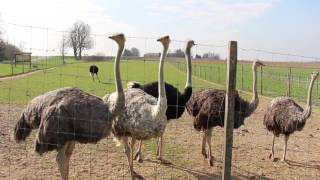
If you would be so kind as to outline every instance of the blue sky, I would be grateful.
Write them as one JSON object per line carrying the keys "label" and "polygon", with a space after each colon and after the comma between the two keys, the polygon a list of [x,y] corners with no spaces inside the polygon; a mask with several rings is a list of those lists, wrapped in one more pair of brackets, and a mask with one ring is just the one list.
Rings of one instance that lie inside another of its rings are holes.
{"label": "blue sky", "polygon": [[[126,0],[31,0],[26,2],[15,0],[8,1],[1,0],[0,12],[3,22],[54,28],[64,30],[69,28],[73,22],[80,19],[90,24],[94,33],[103,34],[108,34],[119,31],[124,32],[129,36],[138,36],[157,37],[163,34],[169,34],[174,39],[184,40],[189,39],[193,39],[198,42],[206,44],[226,44],[231,40],[237,40],[240,47],[261,49],[320,57],[320,26],[318,22],[320,15],[320,1],[316,0],[301,1],[297,0],[180,0],[138,0],[136,1]],[[131,40],[129,46],[137,46],[141,48],[146,48],[143,42]],[[37,46],[36,40],[36,36],[32,35],[33,39],[31,44],[25,39],[27,45]],[[199,52],[209,51],[211,48],[203,47],[198,47]],[[256,56],[256,54],[247,53],[245,57]],[[153,50],[156,46],[150,45],[147,49]],[[10,38],[10,31],[6,31],[6,36]],[[77,8],[73,8],[74,3],[78,3]],[[18,8],[15,4],[21,4]],[[53,37],[51,42],[55,41]],[[282,59],[287,57],[278,57]],[[178,47],[183,45],[175,45]]]}

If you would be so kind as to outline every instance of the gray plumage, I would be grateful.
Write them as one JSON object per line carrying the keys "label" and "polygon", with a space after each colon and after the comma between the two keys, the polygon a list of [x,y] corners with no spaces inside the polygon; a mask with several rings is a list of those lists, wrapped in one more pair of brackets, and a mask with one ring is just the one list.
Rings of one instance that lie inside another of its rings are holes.
{"label": "gray plumage", "polygon": [[[159,68],[159,79],[158,84],[159,88],[159,95],[158,99],[144,92],[143,90],[135,88],[130,88],[124,91],[125,97],[125,109],[123,113],[115,119],[112,127],[112,131],[116,139],[120,140],[124,145],[130,171],[130,173],[133,180],[136,177],[142,177],[133,170],[133,150],[136,140],[144,140],[157,137],[162,136],[166,126],[167,122],[166,116],[165,116],[167,108],[167,102],[164,81],[163,69],[165,57],[167,53],[170,40],[169,36],[165,36],[157,40],[162,43],[163,47],[163,51],[160,59]],[[160,149],[159,158],[161,161],[163,149]],[[131,143],[129,144],[128,138],[131,138]],[[106,97],[102,98],[106,100]]]}
{"label": "gray plumage", "polygon": [[103,100],[100,98],[85,92],[77,88],[63,88],[48,92],[33,99],[22,113],[20,118],[15,127],[14,136],[17,142],[24,140],[30,133],[32,129],[38,128],[36,143],[36,150],[39,154],[56,149],[58,151],[56,159],[62,179],[67,180],[69,172],[69,162],[76,142],[85,143],[95,143],[105,137],[111,132],[112,120],[124,110],[124,97],[120,73],[120,57],[124,46],[123,44],[124,34],[117,34],[109,38],[118,42],[119,46],[117,55],[115,59],[114,67],[116,91],[108,96]]}
{"label": "gray plumage", "polygon": [[74,141],[82,143],[94,143],[109,135],[111,131],[112,119],[114,118],[114,114],[109,109],[109,105],[104,102],[101,98],[94,96],[83,91],[78,88],[67,87],[48,92],[33,99],[29,103],[22,113],[18,122],[15,127],[15,139],[17,142],[22,141],[29,135],[32,129],[38,129],[35,149],[37,153],[42,154],[48,151],[58,149],[65,145],[69,141]]}
{"label": "gray plumage", "polygon": [[124,92],[126,101],[125,102],[125,111],[119,117],[115,119],[113,124],[112,131],[115,136],[118,137],[126,136],[133,137],[137,140],[143,140],[158,137],[163,134],[166,126],[166,116],[161,115],[157,117],[153,116],[155,108],[157,104],[157,99],[140,89],[133,88],[131,89],[126,89]]}
{"label": "gray plumage", "polygon": [[290,135],[296,131],[301,131],[305,125],[307,119],[310,117],[312,109],[312,93],[313,85],[315,80],[319,75],[318,71],[311,74],[311,80],[309,85],[308,92],[307,105],[305,109],[299,106],[294,100],[289,97],[278,97],[272,100],[270,104],[264,117],[264,121],[263,122],[267,129],[273,133],[273,138],[271,151],[269,157],[274,159],[274,146],[275,138],[281,134],[285,135],[284,136],[284,146],[283,155],[281,160],[284,161],[286,160],[287,141],[288,141]]}

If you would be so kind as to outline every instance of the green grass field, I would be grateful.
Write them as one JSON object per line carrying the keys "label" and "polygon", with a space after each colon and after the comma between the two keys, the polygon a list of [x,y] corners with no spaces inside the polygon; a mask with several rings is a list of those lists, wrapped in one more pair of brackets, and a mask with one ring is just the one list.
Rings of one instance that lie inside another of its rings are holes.
{"label": "green grass field", "polygon": [[[0,95],[0,102],[9,102],[21,104],[25,103],[35,96],[60,87],[71,86],[76,86],[99,96],[102,96],[107,93],[114,92],[113,61],[92,61],[88,62],[69,59],[66,60],[67,64],[62,66],[60,57],[48,58],[47,61],[41,60],[32,62],[37,65],[34,70],[54,67],[56,68],[48,70],[32,75],[12,80],[0,82],[0,88],[2,93]],[[261,70],[258,71],[258,92],[264,95],[273,97],[286,95],[288,88],[288,68],[284,67],[264,66],[261,80]],[[196,89],[207,87],[217,87],[224,88],[226,79],[226,65],[223,63],[214,63],[193,61],[193,84]],[[121,67],[122,80],[124,85],[129,81],[138,81],[143,83],[157,80],[158,72],[158,61],[128,60],[122,60]],[[306,100],[308,82],[307,78],[311,72],[318,69],[302,68],[291,68],[292,79],[291,92],[291,96],[302,101]],[[185,84],[186,74],[185,76],[186,66],[184,60],[171,61],[166,62],[165,71],[165,80],[182,90]],[[239,62],[237,72],[237,89],[251,92],[252,84],[252,77],[251,64]],[[100,69],[99,76],[103,83],[92,82],[88,69],[91,64],[97,64]],[[7,76],[12,72],[10,64],[0,64],[0,76]],[[316,81],[313,94],[314,98],[319,98],[319,81]],[[22,69],[22,65],[18,65],[17,68],[13,68],[14,74],[21,73],[27,69]]]}
{"label": "green grass field", "polygon": [[[115,88],[114,86],[113,65],[113,61],[106,61],[102,62],[89,62],[69,63],[63,66],[57,66],[56,68],[37,73],[32,75],[15,79],[0,82],[1,93],[0,96],[0,102],[24,104],[34,97],[38,95],[60,87],[71,86],[76,86],[81,88],[86,91],[90,92],[99,96],[102,96],[107,93],[113,92]],[[121,63],[121,74],[124,87],[128,81],[150,82],[151,81],[157,80],[158,72],[158,61],[138,61],[132,60],[128,61],[124,60]],[[170,64],[168,62],[165,66],[165,80],[170,83],[181,89],[184,88],[186,77],[185,73],[180,71]],[[89,66],[92,64],[96,64],[99,68],[99,76],[102,83],[94,82],[89,74]],[[209,83],[204,81],[194,80],[194,87],[208,87]]]}

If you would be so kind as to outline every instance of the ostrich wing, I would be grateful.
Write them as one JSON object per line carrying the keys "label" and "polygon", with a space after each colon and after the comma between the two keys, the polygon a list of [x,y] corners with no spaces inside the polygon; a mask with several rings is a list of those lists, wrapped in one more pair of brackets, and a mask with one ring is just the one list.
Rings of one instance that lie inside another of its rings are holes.
{"label": "ostrich wing", "polygon": [[281,133],[285,134],[289,134],[294,132],[296,130],[301,130],[303,127],[305,123],[302,118],[303,109],[297,104],[296,104],[294,100],[288,97],[279,97],[272,100],[264,117],[264,123],[269,131],[272,131],[277,135]]}
{"label": "ostrich wing", "polygon": [[155,108],[157,104],[157,99],[145,93],[142,89],[131,88],[133,89],[128,89],[124,91],[125,95],[125,111],[119,116],[115,119],[113,126],[113,133],[118,137],[125,136],[129,136],[134,137],[137,139],[146,139],[154,137],[157,137],[163,133],[165,129],[166,125],[166,117],[164,116],[159,119],[154,119],[153,113]]}

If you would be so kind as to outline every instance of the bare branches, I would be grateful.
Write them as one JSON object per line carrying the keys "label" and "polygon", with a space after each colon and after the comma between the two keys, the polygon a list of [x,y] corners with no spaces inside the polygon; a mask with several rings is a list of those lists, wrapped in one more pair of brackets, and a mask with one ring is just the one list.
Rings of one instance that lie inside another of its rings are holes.
{"label": "bare branches", "polygon": [[82,52],[87,49],[89,49],[92,47],[93,43],[93,41],[90,35],[91,33],[91,29],[89,25],[84,23],[83,21],[78,21],[74,23],[69,33],[68,41],[69,47],[73,48],[74,57],[77,59],[82,59]]}

